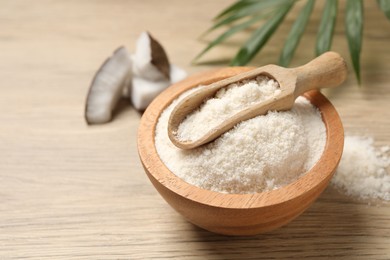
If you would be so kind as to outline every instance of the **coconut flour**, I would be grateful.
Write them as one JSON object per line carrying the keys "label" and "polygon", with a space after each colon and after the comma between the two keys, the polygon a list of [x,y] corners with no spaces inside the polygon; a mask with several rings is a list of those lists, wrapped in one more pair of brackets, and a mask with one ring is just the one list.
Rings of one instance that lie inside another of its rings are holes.
{"label": "coconut flour", "polygon": [[[170,171],[190,184],[209,190],[225,193],[253,193],[276,189],[293,181],[306,172],[319,160],[324,149],[326,140],[326,130],[319,111],[305,98],[299,97],[290,111],[279,112],[271,111],[266,115],[256,117],[240,123],[211,143],[192,150],[181,150],[171,143],[167,131],[168,121],[170,114],[177,103],[194,90],[193,89],[183,94],[164,110],[159,119],[156,129],[155,143],[158,154]],[[275,82],[260,78],[255,81],[245,82],[236,86],[231,86],[217,94],[217,99],[222,99],[206,103],[211,111],[221,104],[222,107],[229,106],[228,110],[221,109],[223,115],[236,109],[242,109],[247,99],[254,103],[257,98],[266,98],[273,95],[278,90]],[[189,123],[183,127],[193,128],[183,130],[183,136],[189,137],[203,128],[204,124],[211,124],[210,120],[216,120],[222,115],[206,112],[211,116],[200,120],[204,123]],[[265,88],[259,91],[259,85]],[[239,96],[239,100],[231,99]],[[234,92],[231,96],[228,92]],[[199,120],[194,118],[193,122]]]}
{"label": "coconut flour", "polygon": [[258,76],[256,79],[243,81],[238,83],[233,83],[226,87],[219,90],[214,97],[207,100],[196,110],[187,116],[179,126],[178,128],[177,135],[180,140],[196,140],[203,136],[212,128],[219,125],[224,121],[235,114],[255,104],[269,99],[279,94],[281,91],[277,82],[264,76]]}
{"label": "coconut flour", "polygon": [[346,136],[345,141],[343,155],[336,173],[332,180],[332,184],[343,191],[348,195],[360,199],[377,199],[390,200],[390,175],[388,170],[390,166],[390,159],[388,155],[390,148],[389,146],[384,146],[376,149],[373,144],[374,142],[373,138],[356,136]]}

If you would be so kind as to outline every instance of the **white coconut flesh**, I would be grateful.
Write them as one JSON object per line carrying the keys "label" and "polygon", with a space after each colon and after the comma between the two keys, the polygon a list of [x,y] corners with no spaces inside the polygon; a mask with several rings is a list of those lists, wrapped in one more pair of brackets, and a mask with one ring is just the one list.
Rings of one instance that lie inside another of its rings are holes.
{"label": "white coconut flesh", "polygon": [[173,64],[171,64],[170,67],[170,75],[171,83],[173,84],[177,82],[182,80],[187,77],[187,72],[183,69]]}
{"label": "white coconut flesh", "polygon": [[120,47],[114,51],[113,55],[105,61],[97,72],[91,84],[87,98],[85,113],[85,117],[88,124],[96,124],[105,123],[111,120],[112,116],[112,112],[120,97],[122,96],[123,90],[127,85],[131,83],[132,67],[132,61],[129,53],[124,47]]}
{"label": "white coconut flesh", "polygon": [[156,96],[170,85],[170,81],[166,80],[155,81],[151,81],[140,77],[133,77],[132,81],[131,96],[131,101],[134,107],[138,110],[144,110],[151,102]]}
{"label": "white coconut flesh", "polygon": [[143,78],[137,76],[133,77],[132,81],[131,94],[131,101],[134,107],[138,110],[145,110],[147,106],[151,103],[154,98],[170,85],[179,81],[185,78],[187,74],[184,70],[172,64],[170,67],[170,80],[164,80],[154,81]]}

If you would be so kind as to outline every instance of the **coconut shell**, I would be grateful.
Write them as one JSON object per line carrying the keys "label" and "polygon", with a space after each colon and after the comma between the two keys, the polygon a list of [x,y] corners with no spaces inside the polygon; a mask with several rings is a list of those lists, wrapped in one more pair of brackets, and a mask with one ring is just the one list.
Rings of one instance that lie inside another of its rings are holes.
{"label": "coconut shell", "polygon": [[150,39],[151,55],[151,63],[158,68],[159,71],[168,79],[170,79],[170,65],[168,57],[164,49],[160,43],[154,38],[153,38],[149,32],[147,32],[148,35]]}

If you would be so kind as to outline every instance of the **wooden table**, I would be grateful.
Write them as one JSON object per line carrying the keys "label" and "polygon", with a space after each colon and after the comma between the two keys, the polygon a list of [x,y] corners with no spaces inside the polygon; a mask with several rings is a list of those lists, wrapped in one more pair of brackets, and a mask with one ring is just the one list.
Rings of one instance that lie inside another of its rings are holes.
{"label": "wooden table", "polygon": [[[0,259],[271,259],[291,258],[378,259],[390,259],[390,205],[370,206],[347,197],[330,187],[308,211],[287,226],[269,233],[253,237],[224,237],[207,232],[188,223],[168,206],[150,184],[139,162],[136,145],[137,126],[141,116],[123,100],[112,123],[88,127],[83,119],[84,103],[88,87],[95,72],[105,58],[120,44],[134,50],[136,39],[142,30],[148,30],[163,43],[172,61],[192,73],[223,66],[225,61],[237,51],[238,39],[247,36],[242,33],[225,45],[212,51],[202,60],[212,62],[194,67],[189,62],[206,44],[196,38],[211,25],[210,19],[231,1],[182,1],[178,0],[108,1],[2,0],[0,11]],[[325,92],[338,109],[348,133],[374,136],[378,145],[390,144],[390,24],[376,6],[376,1],[365,1],[368,5],[365,10],[366,18],[362,59],[363,84],[359,88],[352,73],[342,88]],[[250,65],[260,65],[276,62],[279,52],[293,16],[289,15],[286,22],[263,51]],[[304,63],[312,58],[320,10],[316,9],[292,65]],[[343,35],[343,14],[339,15],[333,49],[348,57],[347,45]]]}

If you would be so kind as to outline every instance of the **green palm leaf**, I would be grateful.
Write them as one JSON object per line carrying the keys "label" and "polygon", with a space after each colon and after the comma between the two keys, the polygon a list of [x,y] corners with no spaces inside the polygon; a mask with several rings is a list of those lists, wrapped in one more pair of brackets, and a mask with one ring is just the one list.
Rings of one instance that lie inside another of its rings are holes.
{"label": "green palm leaf", "polygon": [[216,20],[220,19],[228,14],[233,13],[238,10],[246,7],[255,3],[259,2],[259,0],[240,0],[235,3],[231,5],[225,9],[214,18],[214,20]]}
{"label": "green palm leaf", "polygon": [[294,3],[295,2],[290,0],[291,1],[286,1],[286,4],[282,5],[277,11],[275,15],[271,17],[268,21],[255,31],[248,41],[243,45],[237,54],[234,58],[231,63],[232,66],[238,66],[242,65],[247,64],[264,45],[270,37],[278,27]]}
{"label": "green palm leaf", "polygon": [[265,13],[269,13],[274,9],[272,8],[277,8],[281,5],[285,4],[288,0],[259,0],[246,5],[245,5],[236,9],[231,15],[227,15],[221,19],[217,20],[215,24],[202,35],[202,36],[207,34],[216,29],[222,26],[230,24],[235,21],[253,15],[261,15]]}
{"label": "green palm leaf", "polygon": [[316,49],[316,55],[318,56],[325,52],[330,50],[333,36],[333,33],[336,21],[337,14],[338,2],[337,0],[327,0],[324,9],[323,14],[321,19],[317,36]]}
{"label": "green palm leaf", "polygon": [[388,0],[377,0],[377,2],[380,8],[384,13],[389,20],[390,18],[390,1]]}
{"label": "green palm leaf", "polygon": [[[265,19],[265,22],[251,34],[248,40],[244,42],[238,52],[232,60],[230,65],[245,65],[260,51],[283,21],[286,15],[297,0],[236,0],[236,2],[226,8],[214,18],[214,25],[206,33],[225,25],[229,25],[231,27],[217,37],[202,50],[195,59],[196,60],[208,51],[236,33],[242,31],[251,26],[261,19]],[[360,85],[361,80],[360,67],[360,54],[362,49],[363,27],[363,0],[346,0],[344,27],[349,49],[353,69]],[[288,35],[280,56],[279,61],[280,65],[288,66],[304,33],[306,27],[308,23],[315,4],[315,0],[306,0],[305,4],[295,20]],[[338,0],[326,0],[318,29],[315,51],[317,56],[331,49],[332,42],[337,19],[338,5]],[[390,21],[390,0],[377,0],[378,6]]]}
{"label": "green palm leaf", "polygon": [[292,26],[292,27],[287,38],[279,60],[279,64],[286,67],[290,62],[293,55],[303,34],[307,24],[309,18],[314,6],[315,0],[308,0],[305,6],[300,13]]}
{"label": "green palm leaf", "polygon": [[222,34],[211,42],[211,43],[196,56],[193,61],[194,62],[200,58],[202,56],[208,51],[217,45],[230,37],[236,33],[243,30],[247,28],[264,17],[265,16],[256,16],[251,19],[243,23],[237,25],[229,29]]}
{"label": "green palm leaf", "polygon": [[357,79],[360,85],[360,55],[362,43],[363,23],[363,11],[362,0],[347,0],[346,11],[345,22],[346,32],[350,54],[353,66]]}

